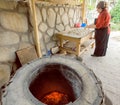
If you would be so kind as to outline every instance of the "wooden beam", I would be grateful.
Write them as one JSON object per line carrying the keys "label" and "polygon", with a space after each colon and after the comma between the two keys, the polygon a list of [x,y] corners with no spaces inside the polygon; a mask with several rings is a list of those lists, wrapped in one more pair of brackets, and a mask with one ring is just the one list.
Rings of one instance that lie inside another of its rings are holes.
{"label": "wooden beam", "polygon": [[84,20],[86,16],[85,17],[86,9],[86,0],[83,0],[82,7],[82,21],[84,21]]}
{"label": "wooden beam", "polygon": [[34,39],[37,52],[38,57],[41,58],[42,56],[41,49],[40,42],[39,38],[40,40],[39,36],[38,31],[37,21],[36,10],[35,4],[36,0],[29,0],[29,4],[31,12],[31,13],[33,24],[34,34],[34,38],[36,39]]}

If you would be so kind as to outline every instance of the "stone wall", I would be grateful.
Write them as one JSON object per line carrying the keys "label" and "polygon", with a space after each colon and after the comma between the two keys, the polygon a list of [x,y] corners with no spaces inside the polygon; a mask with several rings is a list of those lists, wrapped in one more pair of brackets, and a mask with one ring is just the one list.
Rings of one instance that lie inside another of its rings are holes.
{"label": "stone wall", "polygon": [[20,49],[23,48],[30,46],[32,43],[32,37],[31,39],[32,33],[29,28],[28,17],[27,7],[25,5],[10,1],[6,2],[5,0],[0,0],[0,87],[6,83],[9,80],[11,72],[14,70],[16,70],[18,67],[16,63],[16,56],[15,52]]}
{"label": "stone wall", "polygon": [[[47,48],[47,51],[48,50],[55,45],[55,42],[52,40],[51,40],[54,34],[60,31],[68,30],[75,25],[74,24],[74,23],[79,22],[80,22],[81,16],[80,18],[81,14],[81,8],[79,7],[63,5],[59,5],[44,3],[40,3],[42,4],[37,4],[36,8],[37,12],[37,16],[39,32],[40,38],[43,37],[44,40],[41,41],[42,45],[41,46],[43,51],[44,48],[46,51],[45,47]],[[47,46],[45,46],[44,45],[44,41],[46,45]]]}
{"label": "stone wall", "polygon": [[[1,70],[2,71],[6,71],[6,72],[9,78],[10,77],[10,73],[15,70],[18,69],[18,66],[16,62],[16,51],[30,46],[33,45],[34,45],[34,37],[33,32],[32,21],[31,16],[29,10],[29,5],[28,7],[27,3],[15,2],[9,1],[7,2],[3,0],[0,0],[0,78],[2,74]],[[74,26],[74,23],[79,22],[81,22],[81,8],[76,6],[61,5],[45,3],[46,2],[42,2],[36,5],[37,21],[39,31],[41,47],[43,55],[44,54],[46,54],[46,51],[55,46],[56,46],[56,41],[53,40],[53,35],[58,32],[60,31],[67,30]]]}

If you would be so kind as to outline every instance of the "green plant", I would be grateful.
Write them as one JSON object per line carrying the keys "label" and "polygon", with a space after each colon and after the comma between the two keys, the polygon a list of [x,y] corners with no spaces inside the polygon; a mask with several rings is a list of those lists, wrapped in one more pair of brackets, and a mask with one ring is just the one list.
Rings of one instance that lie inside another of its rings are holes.
{"label": "green plant", "polygon": [[119,28],[120,24],[120,23],[112,23],[111,21],[111,30],[114,31],[119,31],[120,30],[120,26]]}
{"label": "green plant", "polygon": [[93,5],[88,5],[88,9],[91,10],[92,10],[96,7]]}
{"label": "green plant", "polygon": [[111,13],[112,21],[112,22],[116,23],[120,23],[120,0],[119,0],[115,7],[112,9],[110,13]]}

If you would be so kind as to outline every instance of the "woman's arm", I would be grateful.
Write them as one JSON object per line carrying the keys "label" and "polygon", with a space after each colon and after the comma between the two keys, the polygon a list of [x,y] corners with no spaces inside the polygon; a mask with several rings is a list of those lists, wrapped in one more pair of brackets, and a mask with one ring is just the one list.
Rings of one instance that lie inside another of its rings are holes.
{"label": "woman's arm", "polygon": [[96,28],[96,25],[94,24],[89,24],[91,25],[87,25],[86,28]]}

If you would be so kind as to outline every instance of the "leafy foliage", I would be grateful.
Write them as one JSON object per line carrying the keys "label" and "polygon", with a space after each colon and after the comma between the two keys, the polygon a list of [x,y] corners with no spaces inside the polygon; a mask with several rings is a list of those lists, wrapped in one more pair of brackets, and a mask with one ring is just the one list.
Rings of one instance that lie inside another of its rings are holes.
{"label": "leafy foliage", "polygon": [[120,23],[120,0],[119,0],[115,7],[112,9],[110,13],[111,13],[112,18],[112,22],[116,23]]}
{"label": "leafy foliage", "polygon": [[96,7],[93,5],[88,5],[88,9],[91,10],[92,10]]}
{"label": "leafy foliage", "polygon": [[111,22],[111,30],[116,31],[120,31],[120,23],[118,23],[116,24]]}

